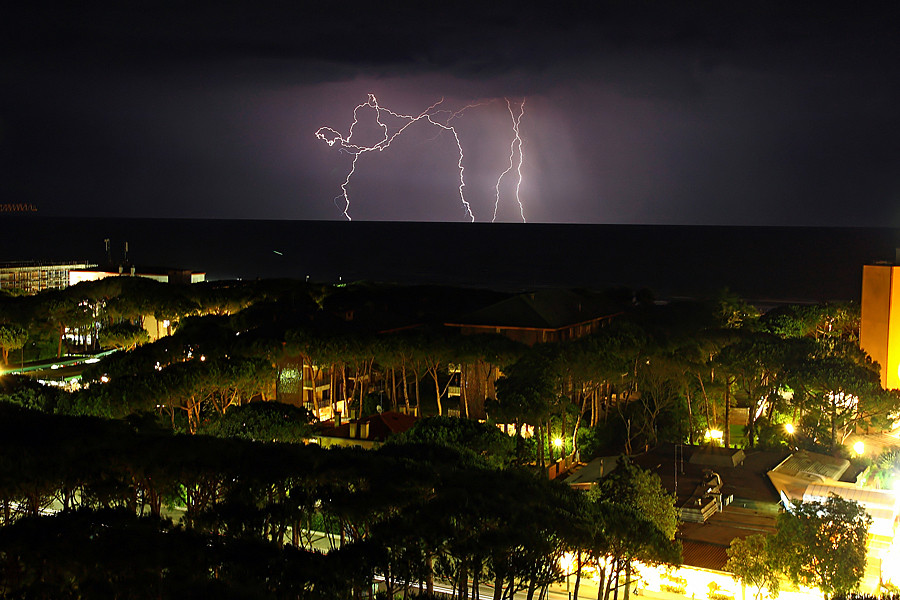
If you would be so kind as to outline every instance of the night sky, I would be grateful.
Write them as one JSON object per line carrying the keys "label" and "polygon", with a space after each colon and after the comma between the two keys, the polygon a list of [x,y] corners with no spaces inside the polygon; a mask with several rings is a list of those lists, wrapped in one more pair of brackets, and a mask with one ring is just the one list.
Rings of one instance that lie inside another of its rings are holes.
{"label": "night sky", "polygon": [[[521,197],[528,222],[562,223],[839,226],[900,226],[900,23],[895,15],[870,5],[787,2],[547,2],[539,6],[509,2],[422,2],[72,3],[68,8],[26,1],[0,19],[0,203],[33,203],[41,216],[78,216],[343,220],[340,188],[353,157],[315,138],[318,127],[329,126],[347,135],[355,107],[374,93],[383,107],[415,115],[442,98],[448,111],[482,101],[453,120],[465,154],[466,194],[477,221],[492,220],[496,177],[508,166],[512,129],[505,98],[526,105],[520,128],[524,154]],[[348,190],[353,220],[467,221],[458,193],[457,149],[451,134],[423,122],[412,125],[385,151],[362,155]],[[513,195],[514,173],[503,179],[497,221],[521,221]],[[380,135],[371,111],[363,109],[354,140],[373,144]]]}

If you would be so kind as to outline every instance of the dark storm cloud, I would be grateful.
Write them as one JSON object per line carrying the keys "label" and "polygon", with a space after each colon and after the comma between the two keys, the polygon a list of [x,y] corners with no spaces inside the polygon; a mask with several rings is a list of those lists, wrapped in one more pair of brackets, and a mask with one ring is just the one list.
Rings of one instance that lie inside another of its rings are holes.
{"label": "dark storm cloud", "polygon": [[866,62],[870,68],[889,69],[898,45],[893,19],[871,7],[855,11],[822,3],[811,6],[780,2],[725,3],[719,2],[575,2],[529,3],[502,0],[495,2],[395,2],[73,3],[63,7],[24,3],[6,21],[1,47],[6,57],[17,56],[30,63],[63,55],[88,58],[103,63],[128,65],[260,59],[322,61],[361,69],[381,68],[389,72],[444,69],[458,76],[485,77],[516,69],[537,70],[591,62],[615,66],[623,56],[660,56],[689,61],[695,69],[708,69],[723,63],[766,68],[801,59],[814,69],[826,62],[838,68]]}
{"label": "dark storm cloud", "polygon": [[[628,2],[515,2],[384,3],[372,2],[118,3],[54,6],[23,2],[0,25],[0,169],[6,196],[36,203],[46,213],[283,218],[340,218],[332,201],[346,172],[347,159],[315,140],[311,133],[325,123],[346,131],[354,107],[371,91],[412,113],[445,96],[458,106],[473,98],[529,96],[525,122],[530,218],[547,221],[666,223],[900,224],[898,161],[900,83],[895,15],[883,10],[778,2]],[[352,193],[364,218],[456,219],[458,208],[442,196],[448,186],[430,189],[427,174],[440,167],[411,142],[363,165]],[[467,140],[474,154],[494,141],[472,129]],[[489,172],[481,182],[474,163],[471,182],[489,191]],[[428,152],[452,152],[444,140]],[[452,171],[435,173],[434,181],[452,178]],[[494,113],[505,128],[503,110]]]}

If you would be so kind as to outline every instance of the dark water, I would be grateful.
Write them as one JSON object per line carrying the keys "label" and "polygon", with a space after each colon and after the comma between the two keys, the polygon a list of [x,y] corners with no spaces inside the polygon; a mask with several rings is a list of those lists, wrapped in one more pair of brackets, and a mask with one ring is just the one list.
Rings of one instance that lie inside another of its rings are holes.
{"label": "dark water", "polygon": [[4,217],[0,221],[0,261],[37,259],[105,261],[104,238],[111,239],[113,260],[122,261],[125,241],[129,243],[128,259],[138,265],[178,267],[207,272],[208,279],[291,277],[332,282],[364,279],[408,283],[441,283],[513,290],[545,286],[650,288],[660,297],[699,296],[727,287],[748,299],[762,301],[859,300],[862,264],[878,260],[892,260],[900,243],[900,230],[868,228],[811,228],[441,223],[409,223],[314,221],[188,220]]}

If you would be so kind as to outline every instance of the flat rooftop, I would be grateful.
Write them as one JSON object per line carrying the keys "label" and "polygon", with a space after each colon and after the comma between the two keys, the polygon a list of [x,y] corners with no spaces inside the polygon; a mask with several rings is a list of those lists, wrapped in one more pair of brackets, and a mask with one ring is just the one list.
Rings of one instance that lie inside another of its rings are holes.
{"label": "flat rooftop", "polygon": [[767,477],[767,473],[785,459],[790,452],[784,451],[764,451],[744,450],[744,460],[737,466],[716,466],[692,463],[691,458],[697,452],[709,452],[706,446],[662,444],[656,448],[644,454],[631,458],[635,464],[658,474],[665,489],[676,494],[676,500],[679,507],[689,500],[697,487],[704,481],[704,473],[711,470],[719,474],[722,480],[722,491],[724,496],[733,496],[737,505],[753,506],[764,504],[777,504],[780,498],[776,490]]}

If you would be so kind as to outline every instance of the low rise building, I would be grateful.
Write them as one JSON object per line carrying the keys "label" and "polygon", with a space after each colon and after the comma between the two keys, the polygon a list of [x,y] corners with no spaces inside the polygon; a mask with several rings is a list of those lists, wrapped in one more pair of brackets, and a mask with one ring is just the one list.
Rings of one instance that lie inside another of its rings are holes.
{"label": "low rise building", "polygon": [[85,261],[54,262],[50,261],[15,261],[11,262],[0,263],[0,289],[7,290],[17,290],[26,293],[35,293],[50,289],[64,289],[70,285],[70,272],[79,270],[90,269],[98,265]]}
{"label": "low rise building", "polygon": [[315,435],[315,439],[322,447],[345,446],[357,446],[368,449],[373,448],[387,440],[390,436],[402,433],[410,429],[418,421],[415,416],[393,411],[385,411],[361,419],[343,422],[339,412],[333,420],[322,423],[319,432]]}
{"label": "low rise building", "polygon": [[[712,597],[713,589],[717,598],[751,598],[752,591],[743,589],[726,569],[727,551],[734,539],[756,534],[769,535],[776,533],[778,513],[793,500],[822,500],[833,494],[861,503],[873,518],[869,541],[866,572],[860,590],[869,593],[877,592],[879,583],[889,581],[897,569],[894,563],[893,534],[899,508],[892,492],[859,488],[850,480],[849,461],[803,451],[792,454],[787,452],[729,449],[715,447],[664,444],[649,452],[632,458],[635,464],[658,474],[663,487],[675,496],[683,521],[676,534],[682,545],[683,565],[677,568],[640,566],[636,586],[642,596],[667,599]],[[572,474],[566,481],[578,488],[589,487],[616,467],[617,457],[605,457]],[[820,591],[794,587],[784,581],[780,598],[794,600],[822,597]]]}
{"label": "low rise building", "polygon": [[161,267],[119,266],[115,268],[109,267],[100,269],[86,268],[71,269],[69,273],[69,286],[86,281],[97,281],[108,277],[129,276],[151,279],[163,283],[189,284],[202,282],[206,280],[206,274],[202,272],[194,272],[190,270]]}

